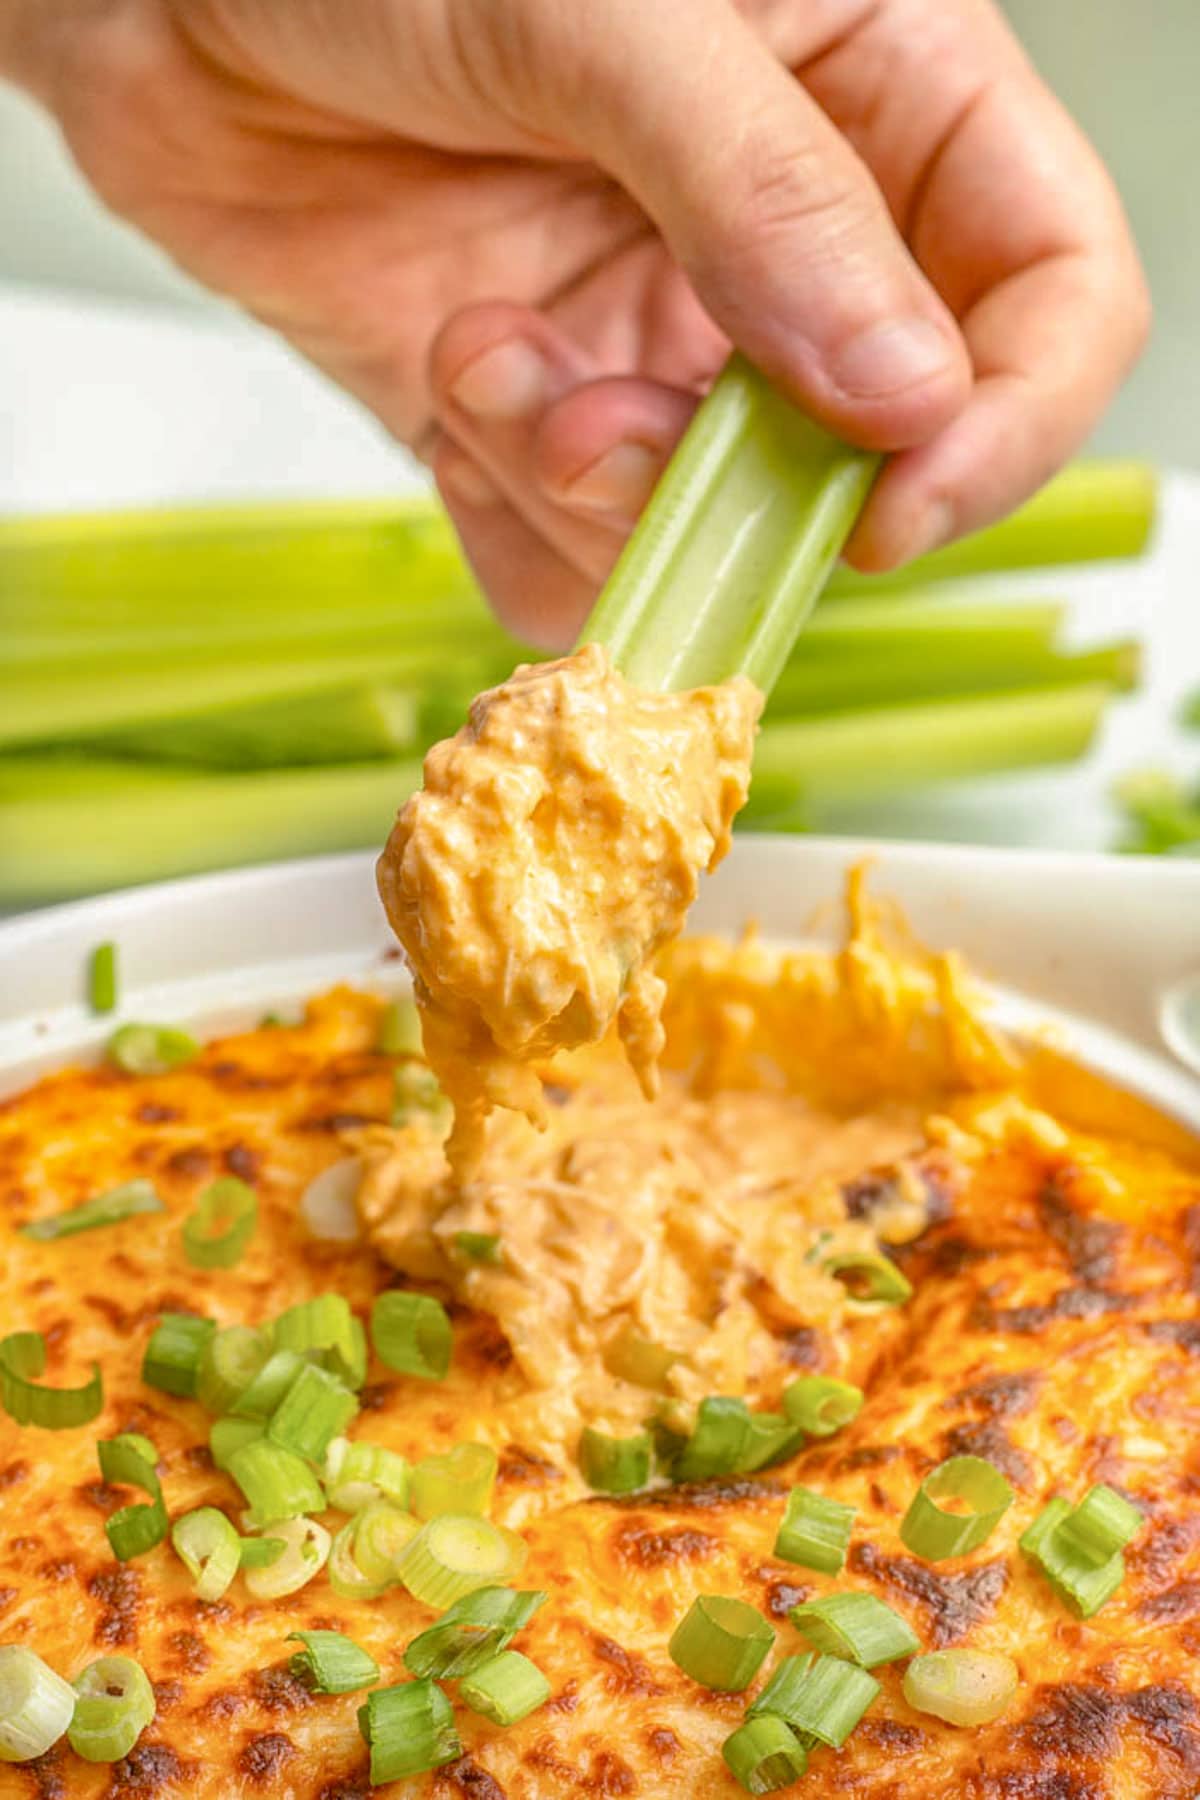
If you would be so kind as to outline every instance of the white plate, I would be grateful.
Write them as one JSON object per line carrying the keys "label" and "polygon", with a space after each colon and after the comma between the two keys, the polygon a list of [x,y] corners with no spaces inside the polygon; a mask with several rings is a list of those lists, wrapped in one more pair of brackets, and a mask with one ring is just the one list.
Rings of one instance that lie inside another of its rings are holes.
{"label": "white plate", "polygon": [[[993,986],[997,1020],[1022,1031],[1050,1026],[1060,1046],[1200,1131],[1200,1031],[1186,1026],[1188,993],[1200,992],[1200,865],[1012,851],[745,836],[703,891],[690,926],[732,934],[752,917],[769,938],[833,937],[847,868],[870,857],[874,890],[898,899],[919,936],[933,947],[956,947]],[[114,1026],[89,1015],[85,993],[87,954],[100,941],[118,944],[122,1000],[119,1017],[194,1024],[200,1031],[233,1027],[345,978],[392,990],[405,980],[375,892],[372,856],[358,854],[237,871],[148,887],[30,915],[0,927],[0,1090],[14,1088],[63,1058],[95,1053]]]}

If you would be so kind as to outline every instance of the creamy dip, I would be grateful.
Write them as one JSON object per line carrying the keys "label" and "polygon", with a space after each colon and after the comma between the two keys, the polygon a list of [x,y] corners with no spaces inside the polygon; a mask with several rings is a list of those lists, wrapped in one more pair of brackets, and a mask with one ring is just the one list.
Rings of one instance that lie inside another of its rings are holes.
{"label": "creamy dip", "polygon": [[547,1113],[535,1062],[552,1051],[600,1041],[614,1020],[645,1096],[656,1093],[663,983],[649,965],[656,952],[679,932],[703,870],[714,868],[728,849],[732,821],[746,797],[761,694],[745,679],[673,695],[642,691],[626,683],[597,644],[560,661],[520,667],[508,681],[477,698],[464,728],[426,757],[423,787],[402,810],[378,865],[379,893],[412,967],[427,1056],[455,1110],[446,1153],[459,1176],[469,1175],[483,1154],[485,1117],[496,1106],[517,1110],[540,1127]]}

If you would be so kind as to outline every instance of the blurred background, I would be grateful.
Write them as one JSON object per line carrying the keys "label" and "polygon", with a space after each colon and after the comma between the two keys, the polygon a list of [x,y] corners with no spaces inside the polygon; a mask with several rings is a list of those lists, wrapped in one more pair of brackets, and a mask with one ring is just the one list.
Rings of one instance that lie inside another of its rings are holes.
{"label": "blurred background", "polygon": [[[429,733],[450,728],[472,682],[495,673],[515,649],[482,624],[482,609],[433,513],[394,523],[393,497],[420,492],[424,477],[359,411],[276,343],[176,272],[157,251],[106,215],[77,178],[51,124],[24,98],[0,86],[0,624],[10,668],[0,658],[0,906],[20,905],[206,864],[376,841]],[[1200,681],[1200,612],[1194,580],[1200,533],[1200,267],[1199,9],[1195,0],[1007,0],[1007,9],[1035,59],[1101,149],[1129,206],[1157,303],[1154,343],[1090,446],[1098,456],[1146,459],[1162,472],[1159,524],[1147,555],[1084,569],[1023,572],[967,590],[938,586],[936,619],[908,607],[911,630],[935,631],[943,666],[969,646],[966,625],[1001,633],[1013,659],[1008,674],[995,636],[992,687],[1010,696],[1083,684],[1088,670],[1030,662],[1032,613],[1019,656],[1015,601],[1055,601],[1040,617],[1043,653],[1107,653],[1111,690],[1089,724],[1039,721],[1035,707],[966,720],[993,743],[989,757],[933,755],[934,727],[955,742],[954,718],[917,714],[944,694],[884,692],[878,672],[854,663],[841,706],[842,734],[792,735],[796,791],[763,799],[759,823],[993,841],[1163,848],[1200,830],[1191,808],[1200,740],[1184,725],[1184,699]],[[355,514],[277,523],[269,542],[214,554],[212,532],[139,541],[125,558],[119,533],[56,542],[21,523],[30,514],[242,500],[371,502]],[[305,665],[290,687],[252,675],[203,687],[202,669],[229,663],[234,619],[245,641],[247,582],[253,589],[256,668]],[[855,614],[842,612],[846,629],[805,647],[795,717],[826,716],[802,698],[820,655],[840,660]],[[319,624],[333,594],[359,605],[361,631],[318,649]],[[1133,824],[1112,801],[1113,782],[1148,769],[1168,771],[1184,788],[1142,783]],[[210,835],[164,828],[163,795],[146,789],[175,783],[174,816],[213,809]],[[273,829],[249,788],[270,770],[276,819],[294,806],[295,825]],[[308,649],[270,634],[311,606]],[[941,686],[972,699],[980,687],[967,656]],[[139,855],[104,844],[104,821],[142,841]],[[910,771],[877,794],[863,767]],[[1007,762],[1071,762],[1069,769],[1006,774]],[[190,705],[209,721],[195,730],[179,684],[191,659]],[[289,718],[253,710],[282,701],[301,710]],[[847,780],[849,739],[868,745]],[[305,790],[288,801],[280,785],[285,769]],[[49,856],[65,836],[87,854]],[[1132,694],[1132,645],[1140,644],[1141,679]],[[914,666],[932,666],[913,637]]]}

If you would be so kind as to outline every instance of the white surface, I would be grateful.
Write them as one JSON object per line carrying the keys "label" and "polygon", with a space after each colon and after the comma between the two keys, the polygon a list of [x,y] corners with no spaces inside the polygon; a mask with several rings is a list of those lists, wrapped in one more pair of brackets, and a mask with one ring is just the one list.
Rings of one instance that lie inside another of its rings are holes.
{"label": "white surface", "polygon": [[[705,884],[690,926],[732,935],[752,916],[769,938],[835,934],[847,868],[870,856],[874,891],[898,900],[918,936],[931,947],[952,946],[998,985],[997,1018],[1021,1032],[1050,1024],[1057,1044],[1200,1129],[1200,1039],[1164,1039],[1162,1021],[1200,975],[1200,864],[1157,865],[1133,860],[744,836],[712,881]],[[346,977],[393,989],[405,979],[375,892],[372,855],[353,855],[215,875],[150,887],[35,914],[0,927],[0,1092],[68,1055],[97,1051],[114,1026],[88,1013],[84,995],[88,952],[100,940],[117,943],[121,974],[121,1018],[140,1017],[226,1029]]]}
{"label": "white surface", "polygon": [[[378,495],[404,491],[424,480],[423,471],[354,404],[257,327],[136,307],[0,292],[0,512],[134,506],[191,499]],[[1175,475],[1167,480],[1161,530],[1154,554],[1143,563],[1002,579],[997,590],[1072,596],[1075,636],[1082,642],[1128,632],[1145,638],[1148,654],[1145,684],[1138,696],[1114,706],[1101,741],[1085,765],[1067,771],[928,788],[879,803],[838,809],[819,820],[822,828],[868,835],[1097,849],[1110,847],[1120,828],[1107,796],[1115,775],[1152,762],[1200,774],[1200,737],[1187,738],[1174,721],[1181,696],[1200,682],[1200,476]]]}

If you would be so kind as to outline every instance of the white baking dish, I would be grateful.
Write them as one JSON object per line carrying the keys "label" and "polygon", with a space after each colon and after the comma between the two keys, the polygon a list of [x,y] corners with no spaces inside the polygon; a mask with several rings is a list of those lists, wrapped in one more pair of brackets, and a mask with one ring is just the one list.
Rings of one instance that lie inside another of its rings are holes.
{"label": "white baking dish", "polygon": [[[700,896],[692,927],[731,933],[753,918],[771,938],[828,937],[839,928],[838,902],[848,867],[869,857],[875,890],[899,900],[919,938],[934,947],[956,947],[992,985],[996,1017],[1017,1030],[1052,1029],[1060,1047],[1200,1131],[1200,865],[1025,851],[744,836]],[[375,893],[372,855],[362,853],[237,871],[148,887],[17,918],[0,926],[0,1088],[11,1091],[56,1062],[95,1053],[114,1023],[92,1017],[86,1007],[86,957],[95,944],[111,939],[120,947],[121,1017],[193,1023],[200,1030],[228,1027],[296,1001],[341,977],[393,989],[404,979]]]}

